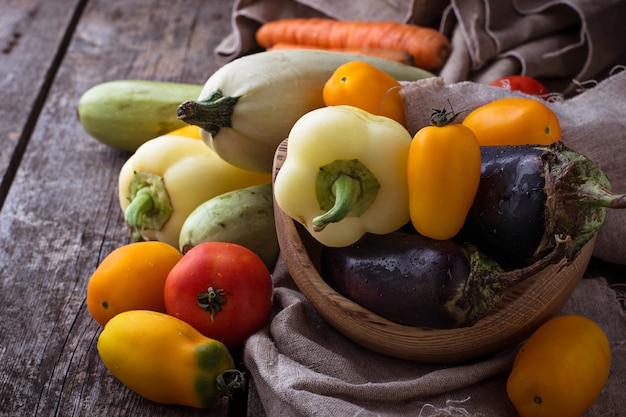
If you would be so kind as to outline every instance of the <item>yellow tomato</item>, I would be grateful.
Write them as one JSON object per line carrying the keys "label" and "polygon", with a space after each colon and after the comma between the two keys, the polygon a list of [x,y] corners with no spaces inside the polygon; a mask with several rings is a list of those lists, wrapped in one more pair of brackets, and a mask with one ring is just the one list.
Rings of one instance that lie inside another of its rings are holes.
{"label": "yellow tomato", "polygon": [[420,234],[433,239],[443,240],[452,238],[461,230],[478,189],[481,173],[481,152],[475,136],[470,129],[460,124],[452,124],[427,126],[419,130],[414,136],[410,147],[407,164],[407,172],[410,218],[414,227]]}
{"label": "yellow tomato", "polygon": [[323,89],[324,102],[326,106],[349,105],[359,108],[373,114],[385,116],[395,120],[405,126],[406,124],[404,103],[400,95],[401,85],[393,76],[368,63],[360,61],[353,61],[339,66],[326,83]]}
{"label": "yellow tomato", "polygon": [[145,241],[125,245],[114,250],[100,263],[90,278],[87,290],[87,308],[94,319],[103,326],[114,316],[123,311],[142,309],[161,312],[165,312],[164,297],[164,291],[165,281],[171,269],[182,257],[182,253],[169,244],[157,241]]}
{"label": "yellow tomato", "polygon": [[474,132],[481,146],[528,145],[548,145],[561,139],[561,127],[557,116],[548,106],[538,99],[515,97],[510,97],[496,100],[477,108],[468,114],[462,123]]}
{"label": "yellow tomato", "polygon": [[609,375],[611,355],[608,339],[602,329],[593,321],[585,317],[577,315],[566,315],[551,319],[538,328],[525,343],[517,355],[507,382],[507,394],[521,417],[579,417],[590,407],[600,393]]}

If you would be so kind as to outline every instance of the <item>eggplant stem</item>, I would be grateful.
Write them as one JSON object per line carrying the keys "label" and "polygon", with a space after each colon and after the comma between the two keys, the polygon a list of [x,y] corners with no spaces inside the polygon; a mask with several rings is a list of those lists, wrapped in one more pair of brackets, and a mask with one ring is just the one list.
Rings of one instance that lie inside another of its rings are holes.
{"label": "eggplant stem", "polygon": [[618,209],[622,209],[626,208],[626,194],[617,194],[601,186],[596,186],[593,184],[585,183],[579,190],[578,195],[580,199],[580,203],[591,206]]}

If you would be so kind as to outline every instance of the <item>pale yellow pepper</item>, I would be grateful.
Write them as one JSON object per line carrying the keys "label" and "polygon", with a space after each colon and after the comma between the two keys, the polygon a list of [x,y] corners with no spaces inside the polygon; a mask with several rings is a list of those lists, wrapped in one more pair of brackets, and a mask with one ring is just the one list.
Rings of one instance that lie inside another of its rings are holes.
{"label": "pale yellow pepper", "polygon": [[188,137],[167,135],[144,142],[122,167],[119,176],[119,202],[127,223],[133,232],[133,240],[158,240],[178,248],[180,231],[186,218],[196,207],[214,197],[229,191],[271,182],[271,174],[249,171],[236,167],[224,161],[202,141]]}
{"label": "pale yellow pepper", "polygon": [[274,186],[275,201],[283,212],[306,227],[313,237],[326,246],[337,247],[350,245],[355,242],[365,233],[385,234],[396,230],[409,222],[408,188],[406,171],[408,154],[412,138],[408,131],[399,123],[389,118],[375,115],[355,107],[343,105],[324,107],[310,112],[301,117],[293,127],[288,138],[287,154],[284,163],[276,175]]}

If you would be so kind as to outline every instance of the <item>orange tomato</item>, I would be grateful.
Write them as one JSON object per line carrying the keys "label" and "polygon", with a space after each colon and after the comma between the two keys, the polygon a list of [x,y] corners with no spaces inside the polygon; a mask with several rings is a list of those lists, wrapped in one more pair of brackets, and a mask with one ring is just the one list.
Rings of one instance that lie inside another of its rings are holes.
{"label": "orange tomato", "polygon": [[[415,229],[424,236],[440,240],[450,239],[458,233],[463,226],[478,189],[481,173],[481,151],[475,136],[469,128],[457,123],[451,124],[446,120],[443,125],[426,126],[418,131],[413,138],[409,151],[407,169],[410,219]],[[444,119],[446,113],[442,112]]]}
{"label": "orange tomato", "polygon": [[517,355],[507,382],[507,394],[521,417],[579,417],[589,408],[599,395],[609,375],[611,359],[610,345],[604,332],[597,324],[588,318],[577,315],[566,315],[551,319],[538,328],[525,343]]}
{"label": "orange tomato", "polygon": [[468,114],[462,123],[474,132],[481,146],[526,145],[548,145],[561,139],[561,129],[558,117],[548,106],[538,99],[515,97],[509,97],[493,101],[477,108]]}
{"label": "orange tomato", "polygon": [[161,312],[165,312],[164,297],[164,287],[167,276],[176,263],[182,258],[182,252],[170,245],[157,241],[144,241],[125,245],[114,250],[100,263],[90,278],[87,290],[87,308],[94,319],[103,326],[114,316],[123,311],[143,309]]}
{"label": "orange tomato", "polygon": [[385,116],[395,120],[405,126],[406,124],[404,103],[400,95],[401,85],[393,76],[368,63],[360,61],[352,61],[338,67],[325,84],[323,90],[324,102],[326,106],[349,105],[359,108],[373,114]]}

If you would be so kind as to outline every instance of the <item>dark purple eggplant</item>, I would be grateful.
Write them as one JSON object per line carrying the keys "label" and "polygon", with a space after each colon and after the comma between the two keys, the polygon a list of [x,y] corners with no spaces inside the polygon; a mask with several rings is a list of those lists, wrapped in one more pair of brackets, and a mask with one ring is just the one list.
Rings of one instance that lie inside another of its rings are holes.
{"label": "dark purple eggplant", "polygon": [[463,244],[450,240],[433,240],[415,233],[395,232],[383,235],[365,234],[358,242],[346,247],[322,247],[320,259],[320,272],[329,285],[344,296],[386,319],[407,325],[434,328],[454,328],[470,326],[490,312],[501,299],[507,289],[561,258],[571,240],[559,240],[554,250],[540,261],[530,267],[505,272],[496,262],[482,254],[472,244]]}
{"label": "dark purple eggplant", "polygon": [[506,146],[482,147],[482,165],[481,180],[475,200],[468,214],[464,227],[457,237],[458,240],[467,240],[474,244],[484,253],[497,261],[502,267],[510,269],[531,265],[555,247],[554,235],[569,235],[572,239],[571,251],[566,255],[572,260],[603,224],[606,208],[626,208],[626,195],[611,193],[609,180],[598,165],[586,157],[568,148],[561,141],[549,146]]}

